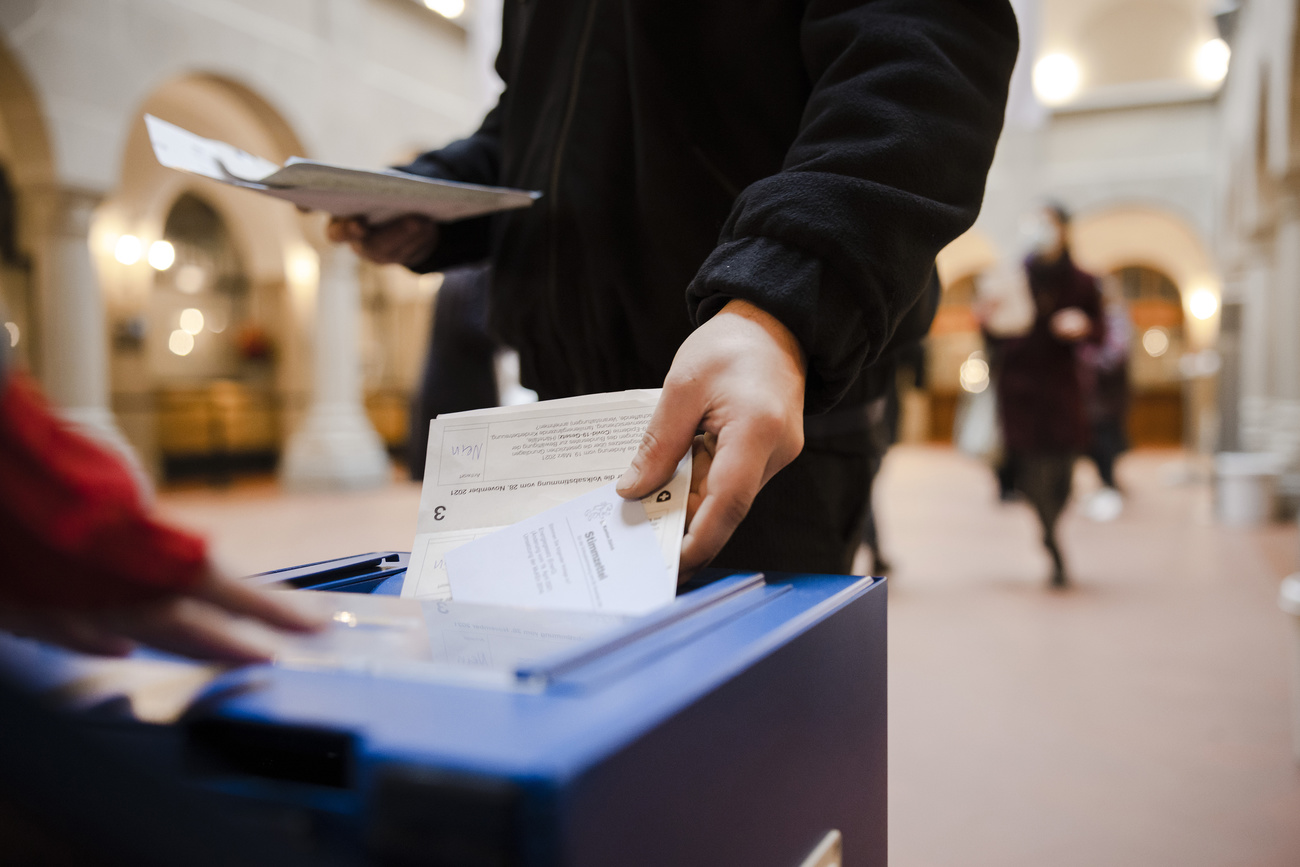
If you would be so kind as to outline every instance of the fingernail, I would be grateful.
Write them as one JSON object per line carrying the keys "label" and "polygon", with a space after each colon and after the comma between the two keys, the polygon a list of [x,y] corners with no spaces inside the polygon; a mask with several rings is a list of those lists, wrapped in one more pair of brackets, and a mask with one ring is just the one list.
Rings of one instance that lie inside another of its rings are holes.
{"label": "fingernail", "polygon": [[625,471],[616,484],[616,490],[626,490],[634,486],[639,479],[639,474],[634,468],[630,468]]}

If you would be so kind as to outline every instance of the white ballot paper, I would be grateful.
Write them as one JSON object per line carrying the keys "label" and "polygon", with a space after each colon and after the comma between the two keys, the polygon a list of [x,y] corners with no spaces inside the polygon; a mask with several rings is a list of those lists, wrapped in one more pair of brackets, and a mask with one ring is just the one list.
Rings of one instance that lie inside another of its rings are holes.
{"label": "white ballot paper", "polygon": [[[428,454],[416,534],[402,596],[424,599],[450,599],[454,595],[447,569],[447,552],[565,504],[616,481],[635,455],[661,390],[637,390],[443,415],[431,422]],[[639,501],[657,543],[658,559],[641,557],[636,579],[652,589],[658,605],[670,602],[674,596],[690,481],[691,456],[687,454],[668,485]],[[516,589],[518,595],[492,597],[502,604],[557,607],[539,597],[527,557],[491,580]],[[589,594],[579,608],[598,609]],[[480,579],[472,579],[478,594]]]}
{"label": "white ballot paper", "polygon": [[505,188],[484,186],[432,179],[391,169],[377,171],[349,168],[293,157],[282,167],[220,141],[203,138],[148,114],[144,117],[156,159],[164,166],[263,193],[311,210],[322,210],[339,217],[363,217],[371,223],[381,223],[404,214],[419,213],[439,221],[449,222],[503,210],[529,207],[541,193]]}
{"label": "white ballot paper", "polygon": [[458,602],[521,606],[575,611],[590,610],[629,614],[643,614],[671,601],[676,593],[676,570],[664,569],[659,543],[641,502],[622,499],[612,482],[592,492],[447,552],[445,558],[452,596]]}

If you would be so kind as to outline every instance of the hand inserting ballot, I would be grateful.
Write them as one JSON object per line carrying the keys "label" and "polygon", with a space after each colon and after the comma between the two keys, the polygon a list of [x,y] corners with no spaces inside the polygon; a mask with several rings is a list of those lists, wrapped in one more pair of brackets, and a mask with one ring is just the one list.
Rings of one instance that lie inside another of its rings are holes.
{"label": "hand inserting ballot", "polygon": [[735,299],[691,334],[678,350],[664,384],[663,394],[649,424],[641,447],[617,486],[620,496],[640,499],[666,483],[689,448],[695,448],[687,531],[681,548],[680,574],[683,581],[716,557],[746,514],[759,490],[803,449],[803,416],[806,363],[801,346],[792,333],[774,317],[749,302]]}

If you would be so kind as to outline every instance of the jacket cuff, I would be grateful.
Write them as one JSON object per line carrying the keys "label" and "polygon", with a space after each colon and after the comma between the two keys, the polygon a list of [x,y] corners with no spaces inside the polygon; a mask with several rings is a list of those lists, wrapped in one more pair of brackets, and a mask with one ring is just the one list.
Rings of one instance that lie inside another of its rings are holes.
{"label": "jacket cuff", "polygon": [[466,219],[449,223],[438,223],[439,242],[425,259],[408,266],[409,270],[419,274],[441,271],[454,266],[480,262],[490,257],[492,228],[490,215]]}
{"label": "jacket cuff", "polygon": [[763,237],[748,237],[720,244],[708,257],[687,290],[688,311],[696,328],[719,312],[732,299],[746,300],[774,316],[794,334],[804,350],[808,368],[805,395],[805,413],[823,412],[835,406],[853,385],[867,357],[869,348],[862,324],[862,313],[846,292],[836,290],[834,277],[821,259],[776,240]]}

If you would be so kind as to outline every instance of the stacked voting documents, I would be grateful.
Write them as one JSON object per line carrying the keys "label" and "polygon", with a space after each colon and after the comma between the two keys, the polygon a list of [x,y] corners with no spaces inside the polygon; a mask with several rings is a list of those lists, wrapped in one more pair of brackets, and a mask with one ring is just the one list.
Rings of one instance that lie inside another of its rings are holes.
{"label": "stacked voting documents", "polygon": [[690,483],[691,459],[688,453],[667,485],[640,501],[624,501],[613,487],[636,453],[660,393],[657,389],[588,396],[444,415],[431,422],[428,455],[416,534],[403,597],[560,610],[639,614],[667,604],[674,598]]}
{"label": "stacked voting documents", "polygon": [[444,223],[500,211],[528,207],[541,193],[436,180],[391,169],[379,171],[350,168],[293,157],[283,167],[223,142],[203,138],[151,115],[145,115],[146,126],[156,158],[163,166],[258,192],[290,202],[302,208],[325,211],[337,217],[361,217],[372,223],[381,223],[406,214],[420,214]]}

